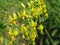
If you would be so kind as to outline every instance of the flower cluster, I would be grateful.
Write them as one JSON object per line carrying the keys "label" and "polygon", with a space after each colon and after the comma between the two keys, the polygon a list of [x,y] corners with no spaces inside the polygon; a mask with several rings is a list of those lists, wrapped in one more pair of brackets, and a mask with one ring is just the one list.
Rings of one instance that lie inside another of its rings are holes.
{"label": "flower cluster", "polygon": [[18,35],[18,31],[17,30],[9,29],[9,32],[8,33],[12,40],[13,41],[14,41],[16,36]]}
{"label": "flower cluster", "polygon": [[[22,11],[18,12],[17,11],[17,15],[14,11],[13,14],[13,16],[9,15],[9,19],[12,23],[13,24],[17,25],[18,21],[17,23],[17,19],[21,19],[19,20],[20,22],[20,26],[19,24],[20,30],[19,28],[20,33],[22,36],[21,35],[22,39],[22,40],[26,40],[31,41],[29,40],[34,41],[35,41],[35,39],[37,35],[37,29],[36,29],[38,25],[38,29],[39,29],[42,34],[43,32],[44,27],[42,23],[42,17],[43,18],[45,18],[43,20],[48,19],[48,15],[46,7],[46,3],[45,5],[44,0],[34,0],[36,1],[30,0],[31,1],[27,2],[27,8],[24,3],[21,2],[21,6],[23,7]],[[9,34],[12,38],[14,41],[14,37],[18,35],[18,33],[15,29],[13,32],[10,28],[9,33]],[[40,18],[41,22],[38,24],[38,21]],[[43,14],[45,15],[42,15]],[[15,33],[16,33],[16,34],[15,35]]]}
{"label": "flower cluster", "polygon": [[[11,43],[14,42],[16,40],[15,38],[17,37],[19,39],[18,37],[20,37],[22,41],[23,40],[22,42],[23,42],[23,45],[31,45],[32,44],[32,45],[35,45],[35,39],[37,37],[38,34],[37,33],[38,30],[42,33],[43,33],[43,30],[44,30],[43,22],[47,19],[48,19],[48,13],[47,13],[46,4],[44,3],[44,0],[30,0],[30,1],[26,2],[26,5],[23,2],[20,3],[21,8],[24,8],[22,10],[16,12],[16,11],[13,11],[11,15],[10,14],[8,15],[9,18],[8,19],[9,21],[6,22],[10,25],[7,26],[9,30],[8,30],[8,34],[11,40],[10,40],[11,42],[8,43],[12,45]],[[1,37],[0,40],[2,41]],[[28,41],[28,44],[26,43]],[[13,27],[11,28],[11,27]],[[17,36],[19,36],[17,37]],[[27,6],[26,6],[27,5]],[[26,42],[25,42],[26,41]],[[32,42],[32,43],[31,43]]]}

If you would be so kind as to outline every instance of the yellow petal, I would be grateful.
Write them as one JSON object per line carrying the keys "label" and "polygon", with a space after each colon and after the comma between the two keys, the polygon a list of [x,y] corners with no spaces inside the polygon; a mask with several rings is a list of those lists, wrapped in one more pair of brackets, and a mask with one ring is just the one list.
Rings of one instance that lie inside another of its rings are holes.
{"label": "yellow petal", "polygon": [[25,6],[22,2],[21,5],[21,6],[25,8]]}
{"label": "yellow petal", "polygon": [[35,8],[33,6],[31,10],[33,13],[35,10]]}
{"label": "yellow petal", "polygon": [[10,36],[13,35],[12,29],[10,29],[8,33]]}
{"label": "yellow petal", "polygon": [[42,24],[40,24],[39,27],[40,30],[43,30],[44,28]]}
{"label": "yellow petal", "polygon": [[16,21],[12,21],[14,22],[12,23],[16,25]]}
{"label": "yellow petal", "polygon": [[10,14],[9,17],[10,22],[12,22],[14,20],[12,16]]}
{"label": "yellow petal", "polygon": [[35,27],[37,23],[33,21],[31,23],[32,28],[33,27]]}
{"label": "yellow petal", "polygon": [[28,1],[28,6],[31,7],[31,5]]}
{"label": "yellow petal", "polygon": [[16,19],[17,19],[17,16],[15,12],[13,12],[13,18]]}
{"label": "yellow petal", "polygon": [[46,10],[48,9],[44,8],[44,13],[48,11]]}
{"label": "yellow petal", "polygon": [[24,16],[26,16],[26,10],[24,10],[23,13]]}
{"label": "yellow petal", "polygon": [[45,17],[48,18],[48,13],[45,13]]}
{"label": "yellow petal", "polygon": [[18,31],[16,30],[14,30],[13,35],[16,36],[18,35]]}
{"label": "yellow petal", "polygon": [[15,36],[11,36],[12,41],[14,41],[15,40]]}
{"label": "yellow petal", "polygon": [[43,8],[46,8],[46,4],[44,4]]}

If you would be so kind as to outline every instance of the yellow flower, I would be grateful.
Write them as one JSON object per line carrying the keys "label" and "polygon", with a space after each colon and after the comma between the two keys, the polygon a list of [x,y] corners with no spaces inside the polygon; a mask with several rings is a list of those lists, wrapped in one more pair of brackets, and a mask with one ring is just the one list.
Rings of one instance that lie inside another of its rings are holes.
{"label": "yellow flower", "polygon": [[35,10],[35,8],[33,6],[31,10],[33,13]]}
{"label": "yellow flower", "polygon": [[38,24],[36,22],[32,21],[31,24],[32,27],[34,27]]}
{"label": "yellow flower", "polygon": [[21,5],[21,6],[25,8],[25,6],[22,2]]}
{"label": "yellow flower", "polygon": [[34,41],[36,36],[37,35],[33,32],[30,37],[32,41]]}
{"label": "yellow flower", "polygon": [[31,5],[28,1],[28,6],[31,7]]}
{"label": "yellow flower", "polygon": [[23,14],[22,14],[18,12],[18,17],[24,20],[25,20],[26,13],[27,12],[23,11]]}
{"label": "yellow flower", "polygon": [[41,7],[40,5],[38,9],[40,13],[41,13],[43,9],[42,6]]}
{"label": "yellow flower", "polygon": [[44,28],[42,24],[40,24],[39,27],[40,30],[43,30]]}
{"label": "yellow flower", "polygon": [[17,19],[17,16],[15,12],[13,12],[13,18],[10,14],[9,17],[10,22],[11,22]]}
{"label": "yellow flower", "polygon": [[23,30],[21,31],[27,35],[27,27],[23,26],[21,30]]}
{"label": "yellow flower", "polygon": [[13,30],[10,28],[8,33],[10,36],[13,35]]}
{"label": "yellow flower", "polygon": [[9,21],[12,22],[14,20],[12,16],[10,14],[9,16]]}
{"label": "yellow flower", "polygon": [[44,34],[43,31],[44,27],[41,23],[39,26],[40,33],[43,34]]}
{"label": "yellow flower", "polygon": [[31,0],[30,3],[32,6],[34,2],[34,1]]}
{"label": "yellow flower", "polygon": [[24,28],[24,32],[25,31],[28,29],[26,27],[22,27]]}
{"label": "yellow flower", "polygon": [[22,14],[18,12],[18,16],[24,20],[25,20],[25,17],[27,17],[26,10],[24,9]]}
{"label": "yellow flower", "polygon": [[12,23],[16,25],[17,24],[16,21],[12,21],[14,22]]}
{"label": "yellow flower", "polygon": [[38,1],[39,6],[41,4],[43,3],[39,0]]}
{"label": "yellow flower", "polygon": [[15,40],[15,36],[19,35],[18,34],[18,31],[16,30],[13,31],[11,28],[8,33],[10,36],[13,42]]}
{"label": "yellow flower", "polygon": [[13,17],[16,21],[17,17],[17,16],[15,12],[13,12]]}
{"label": "yellow flower", "polygon": [[15,40],[15,36],[12,35],[11,38],[13,42]]}
{"label": "yellow flower", "polygon": [[43,4],[43,8],[46,8],[46,4]]}
{"label": "yellow flower", "polygon": [[45,17],[48,18],[48,13],[45,13]]}
{"label": "yellow flower", "polygon": [[46,10],[48,9],[44,8],[44,13],[48,11]]}
{"label": "yellow flower", "polygon": [[10,36],[14,35],[12,36],[17,36],[18,35],[18,31],[16,30],[13,31],[11,28],[8,33]]}
{"label": "yellow flower", "polygon": [[26,14],[26,10],[23,11],[23,16],[24,16],[28,15]]}
{"label": "yellow flower", "polygon": [[14,30],[13,35],[16,36],[18,35],[18,31],[16,30]]}

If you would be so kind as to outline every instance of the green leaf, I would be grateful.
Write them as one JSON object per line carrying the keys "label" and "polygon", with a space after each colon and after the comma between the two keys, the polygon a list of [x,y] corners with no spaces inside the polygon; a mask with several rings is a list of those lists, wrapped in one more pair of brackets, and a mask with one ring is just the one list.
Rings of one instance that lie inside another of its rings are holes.
{"label": "green leaf", "polygon": [[54,30],[51,35],[51,36],[55,36],[58,30]]}
{"label": "green leaf", "polygon": [[54,45],[58,45],[59,43],[58,39],[57,41],[54,41]]}
{"label": "green leaf", "polygon": [[51,44],[50,43],[48,39],[46,39],[46,41],[47,45]]}

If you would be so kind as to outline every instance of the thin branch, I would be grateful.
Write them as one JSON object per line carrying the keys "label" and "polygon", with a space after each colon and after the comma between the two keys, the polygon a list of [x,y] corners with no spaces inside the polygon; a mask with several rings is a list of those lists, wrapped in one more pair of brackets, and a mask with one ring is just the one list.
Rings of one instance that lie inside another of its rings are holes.
{"label": "thin branch", "polygon": [[41,36],[40,41],[40,45],[43,45],[43,36]]}
{"label": "thin branch", "polygon": [[52,44],[53,45],[55,44],[52,43],[54,43],[52,39],[47,30],[45,30],[46,33]]}

